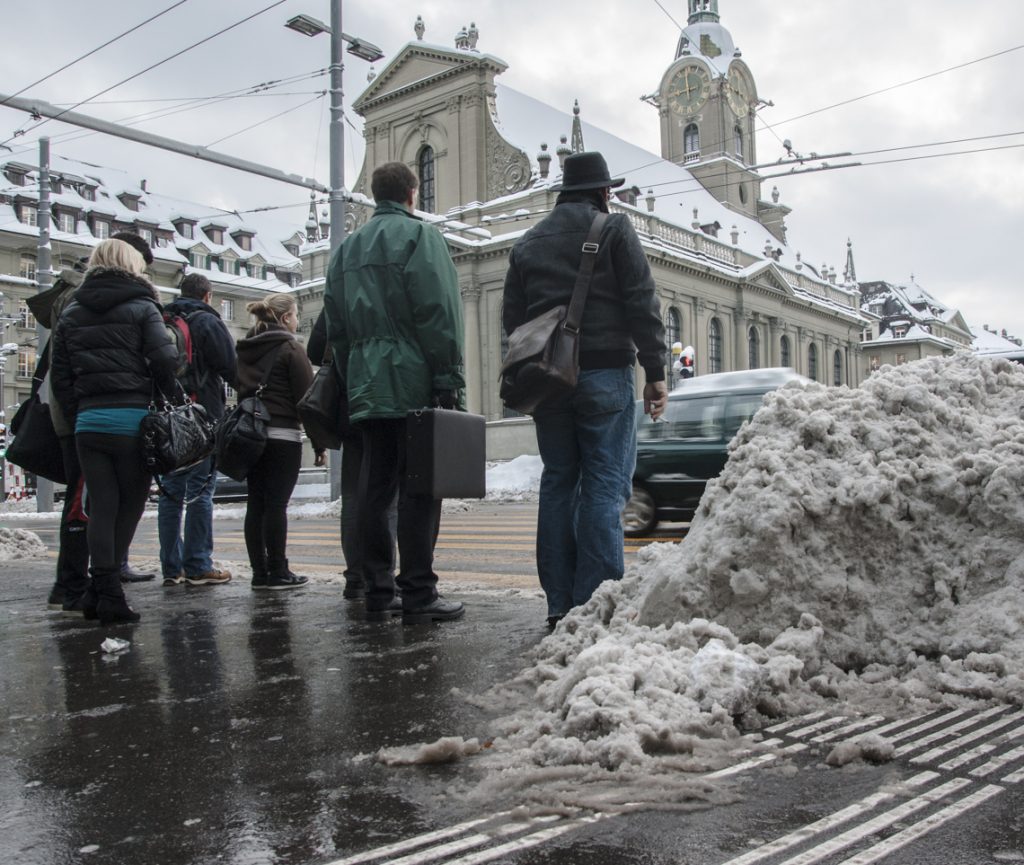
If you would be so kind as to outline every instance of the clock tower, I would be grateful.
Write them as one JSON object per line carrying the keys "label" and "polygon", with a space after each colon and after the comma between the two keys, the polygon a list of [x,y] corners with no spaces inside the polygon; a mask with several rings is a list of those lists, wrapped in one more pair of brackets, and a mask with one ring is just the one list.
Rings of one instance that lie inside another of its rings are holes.
{"label": "clock tower", "polygon": [[688,0],[689,12],[688,23],[680,35],[674,60],[665,73],[655,99],[661,118],[662,157],[687,168],[712,195],[732,209],[759,220],[783,241],[785,208],[774,203],[761,201],[761,180],[756,171],[756,145],[754,123],[758,102],[754,79],[727,29],[721,25],[717,0]]}

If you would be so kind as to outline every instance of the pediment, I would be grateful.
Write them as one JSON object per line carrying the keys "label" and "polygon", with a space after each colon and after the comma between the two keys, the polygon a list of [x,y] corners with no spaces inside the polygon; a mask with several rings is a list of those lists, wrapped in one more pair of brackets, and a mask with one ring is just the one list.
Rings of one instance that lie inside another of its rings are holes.
{"label": "pediment", "polygon": [[425,86],[442,78],[458,74],[464,70],[477,69],[482,65],[490,68],[495,75],[507,69],[507,64],[494,56],[475,52],[459,51],[417,42],[406,45],[353,103],[354,110],[361,113],[364,107],[379,100]]}
{"label": "pediment", "polygon": [[748,268],[741,274],[740,281],[752,285],[764,287],[781,292],[789,296],[794,296],[795,292],[780,268],[773,261],[762,261]]}

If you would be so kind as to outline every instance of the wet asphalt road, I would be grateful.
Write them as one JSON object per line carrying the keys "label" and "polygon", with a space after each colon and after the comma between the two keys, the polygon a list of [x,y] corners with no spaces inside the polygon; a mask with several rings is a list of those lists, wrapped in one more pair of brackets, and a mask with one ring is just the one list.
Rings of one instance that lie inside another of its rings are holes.
{"label": "wet asphalt road", "polygon": [[[460,622],[418,627],[362,622],[359,605],[341,600],[338,585],[322,584],[282,596],[253,595],[242,580],[225,586],[166,590],[152,583],[130,591],[144,618],[140,626],[106,629],[45,611],[43,603],[54,568],[52,560],[0,564],[0,864],[49,865],[80,863],[154,863],[158,865],[356,863],[546,865],[851,865],[879,861],[892,865],[984,865],[1024,861],[1024,714],[1012,707],[932,713],[921,718],[883,719],[906,750],[892,764],[828,769],[822,757],[843,735],[844,718],[807,719],[776,733],[790,756],[735,773],[732,804],[689,811],[640,810],[624,815],[533,815],[526,823],[494,814],[509,804],[464,797],[477,778],[472,760],[449,765],[391,769],[367,757],[382,747],[427,742],[446,735],[486,735],[488,716],[452,689],[474,696],[516,672],[545,632],[541,599],[498,589],[449,593],[467,603],[468,615]],[[130,639],[131,651],[111,659],[98,649],[108,634]],[[895,782],[911,783],[911,789],[892,796]]]}

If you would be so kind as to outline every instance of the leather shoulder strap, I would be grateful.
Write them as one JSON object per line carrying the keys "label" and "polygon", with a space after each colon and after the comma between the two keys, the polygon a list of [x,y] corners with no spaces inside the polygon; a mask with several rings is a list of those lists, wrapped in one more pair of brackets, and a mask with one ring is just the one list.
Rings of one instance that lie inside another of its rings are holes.
{"label": "leather shoulder strap", "polygon": [[579,331],[584,306],[592,278],[598,252],[600,248],[599,239],[604,226],[608,218],[608,214],[600,211],[594,218],[587,236],[582,248],[582,258],[572,296],[563,326],[564,329],[574,332]]}

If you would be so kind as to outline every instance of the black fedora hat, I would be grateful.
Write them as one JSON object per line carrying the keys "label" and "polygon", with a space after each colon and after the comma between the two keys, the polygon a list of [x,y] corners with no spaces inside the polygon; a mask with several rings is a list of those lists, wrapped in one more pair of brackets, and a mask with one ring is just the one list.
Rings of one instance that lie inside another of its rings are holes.
{"label": "black fedora hat", "polygon": [[566,157],[563,169],[562,181],[554,189],[562,191],[578,191],[622,186],[624,178],[611,179],[606,162],[602,154],[596,151],[592,152],[575,153]]}

